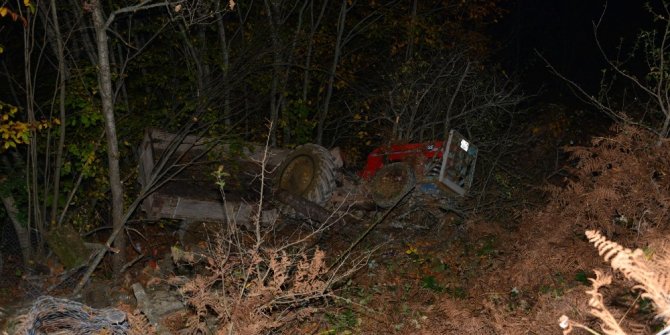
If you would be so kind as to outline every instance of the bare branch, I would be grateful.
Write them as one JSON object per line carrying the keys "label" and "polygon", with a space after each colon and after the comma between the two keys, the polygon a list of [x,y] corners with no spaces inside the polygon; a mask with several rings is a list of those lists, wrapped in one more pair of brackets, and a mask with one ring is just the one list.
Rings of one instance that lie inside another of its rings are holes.
{"label": "bare branch", "polygon": [[115,11],[110,14],[107,19],[104,25],[104,29],[107,30],[116,17],[117,15],[126,13],[135,12],[163,6],[166,7],[169,5],[175,5],[184,2],[184,0],[176,1],[166,1],[158,3],[152,4],[150,3],[154,0],[142,0],[141,2],[135,5],[122,8]]}

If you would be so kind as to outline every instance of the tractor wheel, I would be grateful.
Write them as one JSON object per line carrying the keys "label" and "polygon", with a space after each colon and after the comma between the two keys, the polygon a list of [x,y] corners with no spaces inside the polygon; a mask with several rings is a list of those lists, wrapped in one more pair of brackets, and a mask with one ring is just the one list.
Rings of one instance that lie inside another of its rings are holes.
{"label": "tractor wheel", "polygon": [[373,201],[381,208],[388,208],[393,206],[403,198],[406,194],[412,190],[416,183],[416,178],[413,170],[410,165],[404,162],[397,162],[385,166],[378,171],[371,182],[371,193]]}
{"label": "tractor wheel", "polygon": [[276,188],[304,198],[317,204],[322,205],[329,201],[336,187],[335,166],[332,155],[324,148],[318,145],[312,144],[305,144],[292,151],[282,162],[278,168],[275,180],[275,186]]}

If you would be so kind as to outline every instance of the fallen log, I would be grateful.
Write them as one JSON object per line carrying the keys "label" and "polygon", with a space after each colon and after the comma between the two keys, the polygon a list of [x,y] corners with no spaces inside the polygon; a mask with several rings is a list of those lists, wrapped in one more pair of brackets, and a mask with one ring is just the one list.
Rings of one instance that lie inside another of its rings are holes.
{"label": "fallen log", "polygon": [[320,223],[335,223],[339,221],[343,221],[342,224],[350,224],[359,223],[360,220],[346,213],[342,214],[334,211],[329,211],[318,204],[284,190],[277,190],[275,194],[276,199],[289,206],[297,212],[309,220],[310,220]]}

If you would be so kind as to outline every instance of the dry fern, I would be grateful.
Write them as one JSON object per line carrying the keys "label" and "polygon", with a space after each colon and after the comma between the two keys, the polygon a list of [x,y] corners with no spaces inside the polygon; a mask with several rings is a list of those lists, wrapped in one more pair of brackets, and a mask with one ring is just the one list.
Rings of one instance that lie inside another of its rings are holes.
{"label": "dry fern", "polygon": [[[585,234],[589,240],[597,249],[600,256],[606,261],[610,263],[613,269],[619,271],[628,279],[638,283],[634,288],[642,291],[641,297],[649,299],[653,303],[656,310],[656,317],[667,323],[670,319],[670,289],[667,270],[668,255],[661,256],[659,261],[653,261],[647,258],[641,249],[632,250],[624,247],[615,242],[607,240],[599,231],[589,230]],[[601,328],[604,334],[611,335],[626,335],[620,324],[612,315],[604,303],[602,294],[598,292],[600,288],[610,285],[613,277],[598,270],[594,270],[596,277],[590,280],[592,284],[591,289],[585,292],[591,297],[589,301],[590,313],[602,321]],[[599,334],[582,324],[571,320],[566,316],[562,316],[559,322],[564,331],[564,335],[570,333],[575,327],[584,329],[594,334]]]}
{"label": "dry fern", "polygon": [[270,249],[243,257],[228,257],[226,262],[217,262],[221,255],[215,253],[205,258],[210,274],[198,275],[180,286],[180,291],[186,302],[192,309],[193,314],[189,316],[186,323],[189,334],[204,334],[209,332],[206,321],[211,315],[218,320],[217,334],[262,334],[279,328],[292,321],[306,318],[318,311],[309,304],[327,297],[331,283],[321,278],[326,272],[325,253],[317,248],[311,256],[303,252],[297,255],[289,255],[286,251]]}
{"label": "dry fern", "polygon": [[591,297],[589,301],[590,313],[602,321],[601,327],[604,333],[610,335],[624,335],[626,334],[604,304],[603,297],[599,290],[602,287],[610,285],[612,281],[612,276],[604,273],[598,270],[594,270],[597,277],[590,279],[593,287],[585,292]]}
{"label": "dry fern", "polygon": [[[566,180],[567,186],[562,190],[553,190],[551,202],[548,207],[549,211],[553,209],[563,217],[580,217],[578,225],[586,229],[598,229],[613,232],[623,228],[632,229],[639,233],[651,227],[656,227],[670,221],[670,178],[664,178],[667,168],[670,164],[670,142],[665,142],[659,147],[657,136],[643,129],[627,126],[612,129],[618,133],[612,137],[602,137],[595,139],[590,147],[568,147],[564,150],[571,155],[573,167],[567,169],[571,176]],[[625,225],[611,219],[617,214],[628,219]]]}
{"label": "dry fern", "polygon": [[656,316],[666,322],[670,321],[670,303],[669,299],[670,287],[666,270],[659,267],[653,262],[646,259],[644,252],[640,249],[630,250],[619,245],[615,242],[609,241],[597,231],[587,231],[586,234],[590,242],[594,244],[598,250],[600,255],[607,261],[611,263],[612,268],[622,272],[626,278],[634,281],[639,284],[635,287],[643,291],[642,297],[650,299],[654,304],[657,312]]}
{"label": "dry fern", "polygon": [[130,327],[129,335],[146,335],[157,334],[155,327],[147,320],[146,316],[139,311],[140,310],[136,310],[132,313],[128,313],[127,315]]}

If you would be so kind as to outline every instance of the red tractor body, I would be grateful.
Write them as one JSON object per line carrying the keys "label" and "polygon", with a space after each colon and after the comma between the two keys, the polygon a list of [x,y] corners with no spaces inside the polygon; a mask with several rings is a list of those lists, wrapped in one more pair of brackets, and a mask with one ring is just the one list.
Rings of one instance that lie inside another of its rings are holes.
{"label": "red tractor body", "polygon": [[434,141],[421,143],[398,144],[379,147],[373,150],[367,157],[365,167],[359,172],[359,176],[372,182],[373,194],[380,189],[390,189],[389,184],[399,185],[406,184],[404,188],[400,187],[396,190],[384,191],[386,193],[394,193],[398,194],[410,184],[417,182],[422,185],[420,188],[436,192],[440,189],[448,190],[462,196],[466,193],[472,182],[478,149],[468,140],[457,131],[451,130],[446,141]]}
{"label": "red tractor body", "polygon": [[358,175],[365,179],[370,179],[382,168],[387,164],[395,162],[399,162],[412,160],[414,161],[419,160],[423,161],[428,160],[442,160],[443,154],[443,150],[444,141],[435,141],[433,142],[421,143],[399,144],[379,147],[373,150],[367,157],[366,164],[362,171]]}

